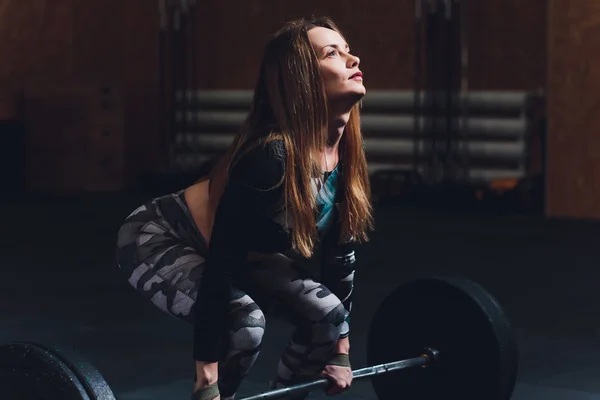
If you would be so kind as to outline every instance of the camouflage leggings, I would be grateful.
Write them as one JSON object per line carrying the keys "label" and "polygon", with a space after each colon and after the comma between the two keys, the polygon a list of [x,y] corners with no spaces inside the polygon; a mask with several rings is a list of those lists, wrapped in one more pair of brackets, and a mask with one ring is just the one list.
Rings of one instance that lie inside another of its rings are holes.
{"label": "camouflage leggings", "polygon": [[[235,282],[236,289],[231,294],[229,309],[227,336],[222,342],[219,383],[222,400],[233,399],[245,375],[249,372],[259,353],[265,328],[265,318],[263,311],[274,311],[295,325],[296,329],[279,361],[276,378],[271,387],[280,387],[317,377],[332,353],[342,330],[346,312],[340,300],[324,286],[314,280],[289,258],[281,254],[276,254],[266,260],[250,264]],[[164,312],[193,324],[193,309],[202,273],[205,266],[206,243],[192,219],[182,191],[155,199],[139,207],[128,216],[118,233],[117,254],[118,265],[127,275],[131,285]]]}

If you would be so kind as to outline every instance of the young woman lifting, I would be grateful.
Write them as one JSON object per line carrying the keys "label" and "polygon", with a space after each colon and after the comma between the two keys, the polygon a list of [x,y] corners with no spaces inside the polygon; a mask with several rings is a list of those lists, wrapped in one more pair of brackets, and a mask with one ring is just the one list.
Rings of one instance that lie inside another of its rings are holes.
{"label": "young woman lifting", "polygon": [[[162,310],[194,325],[193,355],[196,365],[193,399],[232,399],[258,355],[265,327],[265,313],[278,309],[296,328],[279,362],[272,389],[325,376],[333,382],[327,394],[338,394],[351,386],[352,374],[349,359],[349,327],[355,267],[354,244],[367,241],[373,223],[369,183],[359,117],[359,102],[365,94],[358,58],[353,55],[336,25],[327,17],[290,21],[272,37],[266,46],[250,112],[239,134],[208,176],[184,190],[154,199],[136,209],[126,220],[118,233],[117,262],[128,275],[130,283]],[[296,265],[292,254],[311,258],[318,244],[321,251],[321,276],[318,281]]]}

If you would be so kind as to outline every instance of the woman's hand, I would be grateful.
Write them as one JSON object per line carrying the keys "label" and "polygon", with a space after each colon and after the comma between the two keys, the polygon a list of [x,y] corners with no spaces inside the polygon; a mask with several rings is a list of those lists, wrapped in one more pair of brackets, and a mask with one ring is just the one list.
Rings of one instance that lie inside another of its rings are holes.
{"label": "woman's hand", "polygon": [[331,384],[325,393],[330,396],[339,394],[350,388],[353,380],[353,374],[349,360],[349,354],[350,346],[348,337],[340,339],[336,345],[336,355],[325,367],[322,373],[322,376],[330,380]]}
{"label": "woman's hand", "polygon": [[339,394],[345,391],[351,387],[353,376],[352,371],[350,367],[341,366],[337,365],[326,365],[322,373],[322,376],[330,380],[331,384],[326,392],[327,396],[331,396]]}

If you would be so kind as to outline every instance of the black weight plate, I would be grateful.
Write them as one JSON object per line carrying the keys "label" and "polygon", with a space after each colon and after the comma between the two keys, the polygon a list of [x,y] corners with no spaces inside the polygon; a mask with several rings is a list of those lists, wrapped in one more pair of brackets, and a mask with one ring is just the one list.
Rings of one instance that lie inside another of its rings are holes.
{"label": "black weight plate", "polygon": [[375,314],[368,335],[367,352],[368,364],[373,365],[419,356],[425,347],[432,347],[440,351],[440,361],[427,368],[412,368],[388,373],[372,378],[372,384],[379,399],[439,400],[444,399],[479,400],[509,400],[516,384],[518,369],[518,349],[509,321],[496,299],[477,283],[461,278],[440,277],[420,279],[401,285],[384,300]]}
{"label": "black weight plate", "polygon": [[[32,343],[18,342],[0,346],[0,394],[7,399],[32,400],[52,400],[56,399],[67,400],[114,400],[114,395],[99,372],[85,360],[71,352],[57,348],[48,348]],[[73,358],[67,360],[67,354]]]}

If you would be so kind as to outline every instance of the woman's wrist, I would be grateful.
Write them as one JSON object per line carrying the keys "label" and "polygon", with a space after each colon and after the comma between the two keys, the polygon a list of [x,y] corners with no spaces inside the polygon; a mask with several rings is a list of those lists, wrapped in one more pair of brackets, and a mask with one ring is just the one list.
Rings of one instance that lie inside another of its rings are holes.
{"label": "woman's wrist", "polygon": [[218,382],[218,362],[206,362],[196,361],[196,370],[195,385],[195,389],[199,389]]}
{"label": "woman's wrist", "polygon": [[336,348],[335,352],[338,354],[349,354],[350,350],[349,336],[338,340],[337,345],[336,343]]}

